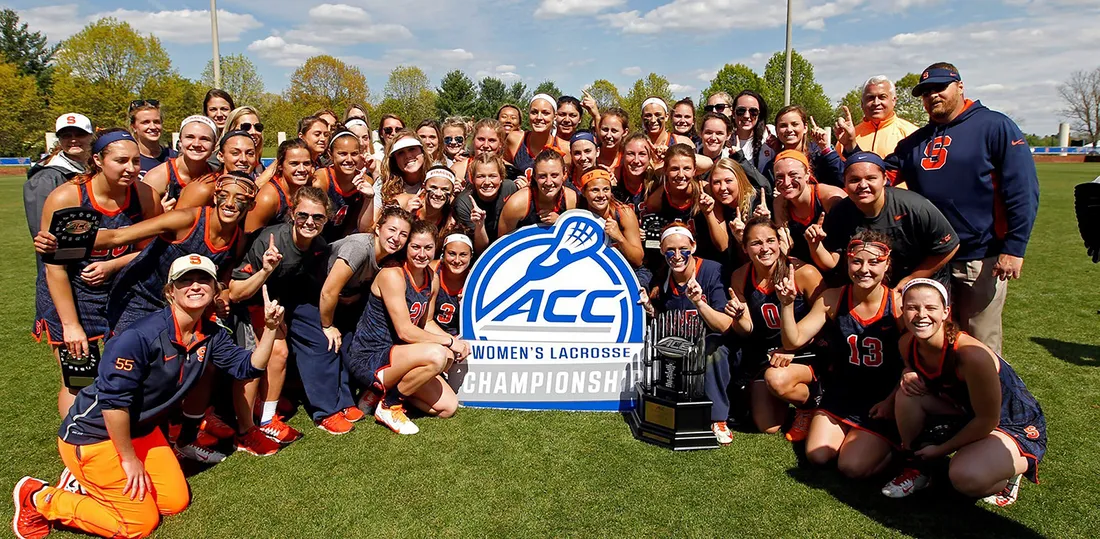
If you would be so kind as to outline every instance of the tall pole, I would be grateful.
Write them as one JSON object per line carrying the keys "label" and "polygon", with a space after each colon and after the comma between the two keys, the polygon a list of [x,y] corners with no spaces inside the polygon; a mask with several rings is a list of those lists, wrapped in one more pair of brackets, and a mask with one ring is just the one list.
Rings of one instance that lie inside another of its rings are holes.
{"label": "tall pole", "polygon": [[785,62],[784,95],[784,106],[790,105],[791,82],[791,67],[792,45],[792,6],[793,0],[787,0],[786,35]]}
{"label": "tall pole", "polygon": [[213,46],[213,64],[214,86],[221,89],[221,73],[220,64],[219,41],[218,26],[217,28],[216,0],[210,0],[211,9],[210,10],[211,27]]}

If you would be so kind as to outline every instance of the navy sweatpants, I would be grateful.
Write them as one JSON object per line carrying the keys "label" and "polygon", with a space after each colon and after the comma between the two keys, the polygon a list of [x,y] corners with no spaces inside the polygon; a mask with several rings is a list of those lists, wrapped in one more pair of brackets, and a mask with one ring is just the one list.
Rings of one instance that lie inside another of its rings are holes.
{"label": "navy sweatpants", "polygon": [[309,304],[300,304],[287,309],[286,317],[288,347],[295,360],[307,399],[305,406],[311,418],[318,421],[355,404],[350,390],[348,374],[339,356],[339,351],[328,351],[328,341],[321,327],[318,306]]}
{"label": "navy sweatpants", "polygon": [[734,353],[734,357],[730,358],[730,351],[728,346],[722,342],[722,335],[713,334],[707,336],[706,341],[707,348],[706,365],[704,376],[704,391],[708,399],[712,401],[711,416],[711,422],[728,421],[730,406],[730,399],[727,391],[731,378],[731,359],[735,367],[739,360],[739,350]]}

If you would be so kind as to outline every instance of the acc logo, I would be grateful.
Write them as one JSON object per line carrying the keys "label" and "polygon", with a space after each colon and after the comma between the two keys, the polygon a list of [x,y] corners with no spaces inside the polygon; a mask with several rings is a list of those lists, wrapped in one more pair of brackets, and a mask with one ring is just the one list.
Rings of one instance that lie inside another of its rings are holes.
{"label": "acc logo", "polygon": [[621,253],[606,244],[603,223],[585,210],[571,210],[561,214],[553,227],[528,226],[498,240],[475,263],[465,287],[466,294],[461,305],[462,338],[474,340],[562,343],[611,343],[642,342],[644,324],[636,277]]}
{"label": "acc logo", "polygon": [[655,346],[656,351],[660,354],[672,358],[684,358],[691,350],[693,345],[691,341],[677,336],[668,336],[658,341]]}

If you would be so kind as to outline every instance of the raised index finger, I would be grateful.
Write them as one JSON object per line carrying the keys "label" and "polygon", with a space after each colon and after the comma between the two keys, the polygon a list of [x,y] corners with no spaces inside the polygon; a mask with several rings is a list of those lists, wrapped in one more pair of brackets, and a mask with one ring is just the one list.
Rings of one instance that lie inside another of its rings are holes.
{"label": "raised index finger", "polygon": [[852,117],[849,108],[845,105],[846,106],[842,106],[842,108],[846,116],[848,122],[852,122]]}
{"label": "raised index finger", "polygon": [[275,248],[274,235],[275,234],[271,234],[269,237],[269,250]]}
{"label": "raised index finger", "polygon": [[271,302],[266,284],[262,286],[262,294],[265,305],[269,305]]}
{"label": "raised index finger", "polygon": [[811,125],[814,130],[818,130],[819,128],[816,122],[812,116],[810,118]]}

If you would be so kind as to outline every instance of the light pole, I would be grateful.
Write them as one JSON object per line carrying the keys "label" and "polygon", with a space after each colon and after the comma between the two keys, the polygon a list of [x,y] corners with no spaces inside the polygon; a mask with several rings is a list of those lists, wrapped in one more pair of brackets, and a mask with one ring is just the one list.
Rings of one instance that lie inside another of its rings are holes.
{"label": "light pole", "polygon": [[[211,27],[213,47],[213,66],[214,86],[221,89],[220,55],[219,50],[219,39],[217,23],[216,4],[216,0],[210,0],[211,7],[210,11]],[[788,72],[789,70],[789,60],[788,62]]]}
{"label": "light pole", "polygon": [[787,0],[786,35],[785,64],[784,93],[784,106],[790,105],[791,79],[792,33],[792,6],[793,0]]}

